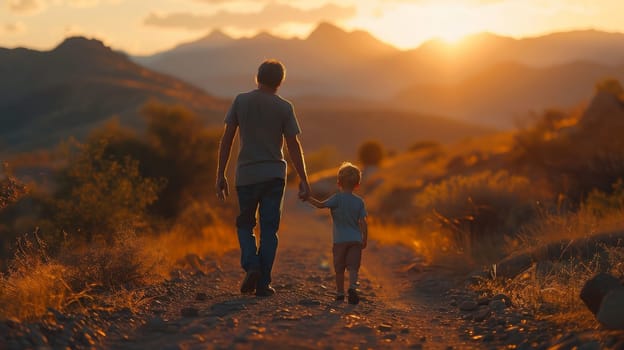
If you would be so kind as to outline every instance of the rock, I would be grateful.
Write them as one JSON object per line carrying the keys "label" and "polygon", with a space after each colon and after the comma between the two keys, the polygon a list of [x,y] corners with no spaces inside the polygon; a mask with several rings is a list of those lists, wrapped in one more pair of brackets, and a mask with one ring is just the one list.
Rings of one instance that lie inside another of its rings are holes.
{"label": "rock", "polygon": [[482,305],[488,305],[490,303],[491,299],[489,297],[485,296],[478,297],[477,304],[481,306]]}
{"label": "rock", "polygon": [[490,308],[488,307],[482,307],[474,314],[473,319],[473,320],[477,322],[481,322],[488,318],[490,316],[491,312]]}
{"label": "rock", "polygon": [[492,300],[488,305],[491,310],[495,312],[499,312],[504,310],[508,307],[507,306],[504,301],[500,300]]}
{"label": "rock", "polygon": [[37,348],[45,346],[48,344],[48,340],[45,335],[43,335],[39,329],[39,328],[33,325],[29,325],[30,339],[31,341]]}
{"label": "rock", "polygon": [[397,339],[397,335],[393,333],[388,333],[383,336],[383,339],[391,340],[395,340]]}
{"label": "rock", "polygon": [[202,292],[196,294],[195,300],[199,301],[203,301],[207,300],[207,294]]}
{"label": "rock", "polygon": [[392,325],[383,323],[379,325],[378,328],[381,332],[388,332],[392,330]]}
{"label": "rock", "polygon": [[598,314],[602,300],[611,290],[622,286],[619,280],[615,277],[606,273],[600,273],[586,282],[580,294],[580,297],[593,314]]}
{"label": "rock", "polygon": [[298,304],[304,306],[317,306],[321,305],[321,304],[320,300],[314,299],[303,299],[299,301]]}
{"label": "rock", "polygon": [[589,342],[582,344],[579,347],[578,345],[578,350],[599,350],[602,348],[601,344],[597,341],[589,341]]}
{"label": "rock", "polygon": [[497,264],[493,266],[493,275],[496,278],[500,277],[505,278],[512,278],[524,271],[532,266],[533,262],[533,259],[530,253],[523,252],[516,255],[510,256],[504,259]]}
{"label": "rock", "polygon": [[489,272],[484,270],[476,270],[467,275],[467,281],[471,284],[475,285],[487,280],[491,280],[492,276],[493,275]]}
{"label": "rock", "polygon": [[462,302],[459,305],[459,309],[462,311],[472,311],[478,308],[478,303],[472,300],[467,300]]}
{"label": "rock", "polygon": [[184,317],[198,317],[199,315],[199,311],[197,308],[191,307],[186,307],[181,310],[181,315]]}
{"label": "rock", "polygon": [[624,330],[624,286],[619,286],[605,295],[600,306],[597,316],[599,322],[609,329],[620,330]]}
{"label": "rock", "polygon": [[513,306],[512,305],[512,303],[511,298],[504,294],[498,294],[491,298],[491,300],[500,300],[504,302],[507,307]]}

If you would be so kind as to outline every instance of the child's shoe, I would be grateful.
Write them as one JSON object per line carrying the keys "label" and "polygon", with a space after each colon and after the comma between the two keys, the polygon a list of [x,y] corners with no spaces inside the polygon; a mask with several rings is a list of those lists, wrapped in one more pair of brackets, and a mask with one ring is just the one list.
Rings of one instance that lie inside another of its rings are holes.
{"label": "child's shoe", "polygon": [[356,289],[352,288],[349,288],[348,291],[348,302],[349,304],[353,304],[355,305],[359,303],[360,299]]}

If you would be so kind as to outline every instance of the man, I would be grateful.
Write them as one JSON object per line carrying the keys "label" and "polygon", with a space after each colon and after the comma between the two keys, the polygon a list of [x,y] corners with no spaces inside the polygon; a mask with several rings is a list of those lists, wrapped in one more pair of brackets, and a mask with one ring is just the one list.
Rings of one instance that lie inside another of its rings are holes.
{"label": "man", "polygon": [[[256,296],[271,296],[276,292],[271,286],[271,273],[276,253],[278,242],[277,232],[279,227],[285,186],[286,164],[283,153],[284,139],[296,171],[301,180],[299,198],[308,199],[310,192],[301,146],[298,137],[300,129],[291,103],[277,95],[277,91],[285,77],[285,69],[282,63],[276,60],[266,60],[259,66],[256,78],[257,89],[237,95],[225,119],[225,129],[220,143],[216,184],[217,196],[223,201],[229,194],[228,184],[225,174],[233,140],[238,128],[239,131],[240,147],[236,171],[236,185],[240,212],[236,220],[237,231],[241,252],[241,264],[246,273],[240,289],[242,294],[255,292]],[[258,210],[260,225],[260,240],[258,248],[253,230],[256,224],[256,214]]]}

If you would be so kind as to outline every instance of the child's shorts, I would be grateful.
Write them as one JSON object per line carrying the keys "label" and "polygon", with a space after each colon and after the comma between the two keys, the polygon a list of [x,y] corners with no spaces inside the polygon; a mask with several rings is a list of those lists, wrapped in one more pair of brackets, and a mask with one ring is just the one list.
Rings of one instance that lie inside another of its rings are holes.
{"label": "child's shorts", "polygon": [[344,271],[345,267],[350,271],[355,271],[359,269],[361,263],[362,247],[361,242],[342,242],[340,243],[334,243],[333,248],[333,259],[335,271]]}

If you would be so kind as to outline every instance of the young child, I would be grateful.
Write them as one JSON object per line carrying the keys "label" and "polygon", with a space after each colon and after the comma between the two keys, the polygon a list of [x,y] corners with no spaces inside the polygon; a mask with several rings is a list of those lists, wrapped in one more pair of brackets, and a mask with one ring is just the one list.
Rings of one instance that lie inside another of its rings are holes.
{"label": "young child", "polygon": [[333,224],[333,259],[336,276],[336,284],[337,290],[336,301],[344,301],[345,295],[344,291],[345,267],[349,272],[349,279],[348,300],[349,304],[359,304],[359,298],[357,291],[358,272],[361,261],[362,249],[366,248],[367,242],[367,234],[366,211],[363,199],[352,192],[360,185],[361,173],[359,169],[351,163],[345,162],[340,167],[338,173],[338,184],[341,190],[324,201],[320,201],[313,197],[309,197],[308,201],[317,208],[330,208]]}

